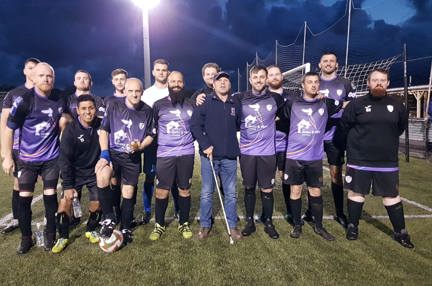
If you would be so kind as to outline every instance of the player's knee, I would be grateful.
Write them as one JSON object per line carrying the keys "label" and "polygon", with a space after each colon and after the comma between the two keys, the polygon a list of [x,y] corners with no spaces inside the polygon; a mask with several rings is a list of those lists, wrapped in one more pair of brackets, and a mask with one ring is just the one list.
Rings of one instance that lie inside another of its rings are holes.
{"label": "player's knee", "polygon": [[169,195],[169,191],[167,190],[157,188],[155,192],[155,197],[159,199],[166,199],[168,196]]}
{"label": "player's knee", "polygon": [[314,197],[318,197],[321,196],[321,189],[319,188],[310,188],[308,189],[310,196]]}
{"label": "player's knee", "polygon": [[363,194],[356,193],[352,191],[349,191],[348,194],[348,199],[353,201],[356,202],[363,203],[365,200],[365,198]]}
{"label": "player's knee", "polygon": [[400,196],[399,195],[395,197],[383,197],[383,205],[386,206],[390,206],[398,203],[401,202]]}
{"label": "player's knee", "polygon": [[302,189],[302,185],[291,185],[291,189],[290,196],[291,199],[299,199],[301,196]]}
{"label": "player's knee", "polygon": [[49,189],[44,189],[43,192],[43,194],[48,196],[53,195],[57,194],[56,193],[56,189],[54,188],[47,188]]}
{"label": "player's knee", "polygon": [[133,197],[134,191],[134,186],[132,185],[123,185],[122,188],[122,197],[127,199],[131,199]]}
{"label": "player's knee", "polygon": [[190,195],[190,190],[186,189],[179,189],[179,195],[182,197],[189,197]]}
{"label": "player's knee", "polygon": [[20,191],[20,192],[19,196],[22,197],[31,197],[33,196],[33,192],[31,191]]}

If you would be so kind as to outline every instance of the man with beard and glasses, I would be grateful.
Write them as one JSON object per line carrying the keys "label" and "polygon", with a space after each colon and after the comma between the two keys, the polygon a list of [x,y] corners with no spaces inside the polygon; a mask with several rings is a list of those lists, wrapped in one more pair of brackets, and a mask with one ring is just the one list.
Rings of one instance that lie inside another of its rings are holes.
{"label": "man with beard and glasses", "polygon": [[99,236],[96,231],[101,215],[99,209],[99,205],[96,182],[95,166],[99,158],[100,152],[98,131],[102,120],[96,116],[96,105],[94,97],[88,94],[81,94],[76,100],[76,105],[77,118],[68,124],[63,132],[60,147],[59,163],[61,174],[63,189],[62,195],[56,217],[59,237],[56,243],[52,249],[52,253],[60,253],[69,243],[69,225],[73,214],[72,209],[72,202],[75,197],[79,197],[84,186],[89,190],[89,217],[87,224],[85,235],[91,243],[95,243],[99,242]]}
{"label": "man with beard and glasses", "polygon": [[[143,214],[141,223],[146,224],[150,221],[151,215],[151,205],[154,188],[154,180],[156,172],[156,158],[157,140],[155,140],[149,147],[144,150],[144,166],[143,170],[145,174],[145,180],[143,186],[142,196],[143,200]],[[168,86],[169,64],[167,60],[163,59],[156,59],[153,63],[153,67],[152,74],[155,80],[153,85],[145,90],[142,96],[141,100],[152,108],[155,102],[168,96],[169,93]],[[179,209],[178,204],[178,190],[175,185],[171,190],[173,196],[175,216],[177,218]]]}
{"label": "man with beard and glasses", "polygon": [[[19,225],[22,234],[21,243],[17,250],[18,255],[27,253],[33,245],[31,222],[32,215],[31,204],[36,181],[40,175],[43,182],[43,198],[45,209],[46,226],[45,231],[45,250],[50,251],[55,242],[56,230],[56,222],[55,215],[58,206],[56,188],[59,175],[59,168],[58,163],[60,126],[64,120],[63,113],[66,108],[65,100],[60,94],[53,91],[55,77],[53,68],[48,63],[38,63],[33,70],[31,78],[34,83],[34,89],[16,98],[11,109],[6,128],[2,135],[5,136],[4,142],[4,151],[3,170],[10,175],[18,167],[18,178],[20,191],[18,209]],[[19,149],[17,166],[14,165],[12,153],[13,131],[20,129]]]}
{"label": "man with beard and glasses", "polygon": [[177,71],[172,71],[168,77],[168,82],[169,96],[155,102],[153,108],[154,120],[157,132],[157,151],[156,172],[157,184],[155,194],[155,226],[149,238],[154,241],[159,239],[165,231],[165,213],[167,208],[169,192],[174,183],[178,186],[179,194],[178,202],[179,206],[179,224],[178,229],[184,239],[189,239],[193,236],[189,224],[189,216],[191,204],[190,189],[193,172],[195,147],[194,146],[194,139],[190,130],[190,123],[193,112],[193,103],[187,99],[184,90],[184,84],[183,75]]}
{"label": "man with beard and glasses", "polygon": [[273,188],[275,179],[276,165],[275,132],[275,121],[277,113],[285,102],[280,94],[268,91],[266,88],[267,78],[267,71],[265,67],[261,66],[254,66],[249,73],[249,81],[253,90],[235,95],[233,99],[240,102],[242,110],[241,114],[240,137],[240,166],[245,190],[244,199],[246,214],[246,225],[242,232],[242,236],[248,236],[256,231],[254,220],[254,213],[256,201],[256,184],[261,189],[262,213],[263,211],[264,230],[271,239],[278,239],[279,235],[272,222],[273,209],[274,203]]}
{"label": "man with beard and glasses", "polygon": [[[339,123],[343,113],[343,108],[340,111],[329,118],[327,129],[324,139],[324,149],[326,153],[330,171],[331,183],[331,188],[333,196],[335,208],[335,212],[334,219],[345,228],[347,227],[347,219],[344,213],[343,203],[344,199],[342,172],[342,167],[344,163],[344,150],[339,149],[333,144],[332,140],[336,129]],[[326,97],[333,100],[336,106],[342,103],[344,108],[351,99],[355,97],[355,89],[351,82],[347,79],[337,75],[338,63],[336,53],[328,51],[322,54],[319,64],[320,72],[320,93]],[[308,203],[308,209],[303,216],[304,221],[313,222],[313,217],[311,213],[310,203]]]}
{"label": "man with beard and glasses", "polygon": [[303,93],[302,97],[296,98],[294,100],[288,101],[284,108],[283,119],[284,123],[289,123],[288,134],[288,140],[284,173],[284,179],[285,183],[291,185],[290,202],[294,227],[290,234],[291,238],[300,238],[302,231],[301,211],[302,203],[301,196],[304,182],[307,185],[312,214],[315,219],[314,232],[330,242],[335,239],[323,226],[322,222],[323,216],[323,201],[321,191],[323,175],[322,161],[324,152],[323,141],[327,123],[328,117],[336,113],[340,109],[342,104],[335,105],[333,100],[329,98],[322,99],[319,95],[320,81],[319,74],[314,72],[308,72],[303,76],[302,83]]}
{"label": "man with beard and glasses", "polygon": [[390,83],[388,71],[381,69],[376,69],[369,73],[367,81],[369,92],[366,96],[353,100],[346,108],[342,117],[340,127],[337,131],[335,138],[335,143],[342,148],[346,145],[347,155],[347,169],[345,179],[345,187],[349,189],[347,205],[349,218],[346,236],[347,240],[357,240],[359,234],[358,227],[365,198],[372,187],[372,195],[381,196],[394,230],[394,239],[404,247],[409,248],[414,247],[407,232],[405,225],[403,206],[399,193],[399,173],[398,160],[399,138],[406,128],[408,121],[407,111],[401,99],[387,95],[387,89]]}
{"label": "man with beard and glasses", "polygon": [[[22,85],[9,91],[6,95],[3,101],[2,109],[1,113],[0,134],[1,140],[4,140],[6,137],[2,134],[6,128],[7,124],[7,120],[14,101],[17,97],[24,94],[28,92],[32,89],[34,85],[31,79],[31,73],[33,69],[41,60],[34,58],[30,58],[25,61],[24,66],[23,73],[25,76],[25,83]],[[17,167],[14,173],[13,172],[14,180],[12,194],[12,211],[13,217],[11,221],[0,231],[4,234],[11,232],[19,227],[18,224],[18,210],[19,192],[19,188],[17,174]],[[19,134],[19,130],[14,130],[13,155],[13,159],[16,166],[18,152]],[[1,153],[1,157],[4,158],[3,151],[4,153],[4,144],[2,141],[1,145],[2,149]]]}
{"label": "man with beard and glasses", "polygon": [[[286,184],[283,180],[283,173],[285,166],[285,162],[287,143],[287,135],[282,129],[282,125],[283,123],[278,116],[276,119],[275,148],[276,148],[276,163],[278,174],[282,179],[282,190],[284,198],[286,209],[286,220],[291,224],[293,224],[291,210],[289,201],[290,197],[290,185]],[[267,67],[268,76],[267,81],[268,91],[280,94],[285,102],[294,99],[294,93],[289,93],[282,87],[283,83],[283,78],[282,73],[279,67],[274,65],[272,65]],[[261,221],[264,222],[264,213],[261,216]]]}
{"label": "man with beard and glasses", "polygon": [[150,145],[153,140],[153,114],[152,109],[141,100],[143,89],[142,82],[136,78],[130,78],[126,80],[125,89],[125,100],[116,102],[110,104],[107,109],[101,125],[101,129],[99,137],[101,153],[100,158],[95,167],[97,179],[98,195],[104,217],[100,233],[102,237],[106,238],[111,236],[116,224],[116,219],[113,208],[113,204],[109,184],[113,172],[117,179],[121,184],[122,201],[121,206],[121,219],[120,228],[123,234],[125,244],[132,241],[131,223],[133,215],[134,203],[134,194],[141,168],[141,154],[143,149]]}
{"label": "man with beard and glasses", "polygon": [[[75,93],[69,95],[67,98],[68,113],[72,115],[74,119],[78,117],[77,110],[77,102],[80,95],[87,94],[92,94],[91,91],[92,84],[93,84],[91,76],[89,72],[85,70],[80,69],[75,72],[74,79]],[[102,98],[98,97],[99,96],[92,95],[95,101],[96,107],[96,117],[102,118],[105,111],[105,107]]]}

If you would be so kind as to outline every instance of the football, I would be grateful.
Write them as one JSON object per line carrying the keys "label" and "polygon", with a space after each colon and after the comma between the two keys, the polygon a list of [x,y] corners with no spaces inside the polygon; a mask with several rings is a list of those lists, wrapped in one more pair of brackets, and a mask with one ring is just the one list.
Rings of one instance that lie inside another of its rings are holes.
{"label": "football", "polygon": [[112,253],[118,250],[122,245],[123,241],[123,236],[120,230],[114,230],[112,234],[108,239],[100,238],[99,246],[101,250],[107,253]]}

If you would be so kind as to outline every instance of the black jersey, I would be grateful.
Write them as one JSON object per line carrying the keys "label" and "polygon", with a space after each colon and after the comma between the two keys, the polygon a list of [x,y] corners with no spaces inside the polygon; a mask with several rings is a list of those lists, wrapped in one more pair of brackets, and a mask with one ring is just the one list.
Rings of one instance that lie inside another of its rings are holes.
{"label": "black jersey", "polygon": [[63,181],[63,185],[65,189],[75,188],[75,178],[87,178],[95,176],[94,169],[100,155],[99,136],[99,130],[101,119],[95,118],[92,125],[88,128],[82,126],[78,119],[74,119],[70,124],[68,124],[63,133],[60,145],[60,149],[59,164]]}
{"label": "black jersey", "polygon": [[368,93],[368,95],[352,100],[345,109],[344,113],[341,120],[340,130],[337,129],[335,140],[335,144],[342,147],[346,144],[347,156],[347,163],[352,165],[364,167],[380,167],[385,168],[398,166],[398,158],[399,138],[406,128],[407,122],[407,111],[400,98],[389,96],[375,97]]}

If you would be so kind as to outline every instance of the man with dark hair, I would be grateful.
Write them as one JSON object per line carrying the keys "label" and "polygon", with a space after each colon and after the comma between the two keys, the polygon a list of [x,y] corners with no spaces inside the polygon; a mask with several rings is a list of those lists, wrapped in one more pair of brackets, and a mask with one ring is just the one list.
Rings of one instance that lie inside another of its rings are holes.
{"label": "man with dark hair", "polygon": [[191,129],[192,133],[200,145],[201,163],[202,188],[200,198],[200,230],[197,237],[201,240],[208,238],[212,225],[211,221],[213,194],[215,187],[215,183],[213,175],[212,162],[216,175],[220,176],[224,193],[224,203],[227,221],[231,232],[231,236],[234,240],[238,240],[242,238],[241,232],[237,229],[237,201],[236,186],[237,158],[239,154],[239,147],[236,133],[240,124],[241,107],[239,103],[234,101],[231,95],[231,85],[228,74],[224,72],[218,72],[214,78],[214,92],[208,95],[204,103],[196,108],[193,113],[191,123]]}
{"label": "man with dark hair", "polygon": [[101,121],[101,119],[96,117],[96,105],[94,97],[88,94],[81,94],[76,100],[76,105],[77,118],[68,124],[63,133],[60,145],[60,154],[58,162],[60,167],[61,177],[63,181],[63,191],[59,206],[57,213],[57,226],[59,234],[59,238],[52,249],[52,253],[60,253],[69,244],[69,226],[70,220],[73,214],[72,209],[72,200],[81,193],[83,187],[86,186],[89,192],[89,212],[90,212],[85,235],[91,243],[95,243],[99,242],[99,236],[95,230],[99,223],[100,219],[99,204],[96,183],[96,175],[94,170],[100,154],[99,139],[98,133]]}
{"label": "man with dark hair", "polygon": [[[77,109],[77,103],[79,96],[86,94],[92,94],[91,91],[92,84],[93,84],[91,76],[89,72],[85,70],[80,69],[75,72],[74,76],[74,80],[75,92],[67,96],[68,113],[71,114],[74,118],[78,118]],[[104,114],[105,110],[104,102],[100,97],[93,95],[94,100],[96,105],[96,117],[102,118]]]}
{"label": "man with dark hair", "polygon": [[399,192],[399,175],[398,160],[399,138],[406,128],[408,121],[407,110],[400,99],[387,95],[387,89],[390,83],[388,71],[380,69],[375,69],[369,74],[367,82],[369,89],[369,94],[354,100],[346,108],[343,115],[340,128],[337,132],[335,141],[342,149],[346,144],[347,156],[347,169],[345,179],[345,187],[349,189],[347,203],[349,218],[349,222],[346,236],[348,240],[357,240],[359,235],[358,227],[365,198],[372,187],[372,195],[381,196],[394,230],[394,239],[404,247],[409,248],[414,247],[406,230],[403,207]]}
{"label": "man with dark hair", "polygon": [[[285,217],[290,224],[293,224],[291,211],[290,204],[290,185],[286,184],[283,179],[283,173],[285,166],[285,162],[287,143],[287,133],[282,130],[282,126],[284,123],[278,116],[276,119],[275,148],[276,148],[276,163],[278,174],[282,179],[282,190],[286,209],[286,213]],[[273,65],[267,67],[268,76],[267,81],[268,90],[279,94],[282,96],[284,101],[293,100],[293,95],[288,93],[287,91],[283,89],[283,78],[281,70],[278,66]],[[263,213],[260,218],[263,222]]]}
{"label": "man with dark hair", "polygon": [[18,161],[19,201],[18,207],[19,217],[19,224],[22,234],[21,243],[17,250],[18,255],[27,253],[33,245],[31,225],[32,210],[31,205],[34,189],[38,176],[42,176],[46,222],[45,237],[45,249],[50,251],[55,242],[56,230],[55,215],[58,205],[56,191],[59,172],[57,161],[59,154],[59,141],[61,118],[66,107],[64,99],[57,93],[52,92],[54,83],[54,70],[48,63],[38,63],[34,68],[32,74],[32,80],[35,86],[30,92],[16,98],[11,109],[4,135],[5,139],[3,169],[9,175],[15,168],[12,155],[13,131],[20,128],[20,135]]}
{"label": "man with dark hair", "polygon": [[[151,204],[154,188],[154,181],[156,170],[156,155],[157,143],[155,139],[154,141],[149,147],[144,150],[144,165],[145,181],[143,187],[143,206],[144,210],[142,222],[144,224],[149,223],[151,216]],[[154,103],[159,100],[167,97],[169,93],[168,86],[169,64],[165,59],[156,59],[153,63],[153,67],[152,74],[155,80],[153,85],[145,90],[142,96],[141,100],[151,107],[153,107]],[[177,217],[178,209],[178,192],[177,187],[172,188],[172,192],[175,209],[175,214]]]}
{"label": "man with dark hair", "polygon": [[187,99],[184,90],[184,84],[183,75],[177,71],[172,71],[168,77],[168,82],[169,96],[155,102],[153,107],[154,117],[157,133],[157,156],[156,171],[157,183],[155,195],[155,225],[154,229],[150,235],[150,240],[158,240],[165,231],[165,213],[167,208],[169,192],[174,183],[178,186],[179,194],[178,202],[179,206],[179,224],[178,229],[184,238],[189,240],[192,236],[192,232],[189,225],[189,215],[191,203],[190,190],[193,172],[195,147],[194,146],[194,139],[190,130],[190,123],[193,112],[193,103]]}
{"label": "man with dark hair", "polygon": [[[5,144],[3,141],[7,137],[4,134],[7,124],[7,120],[13,103],[17,97],[29,92],[34,85],[31,79],[31,73],[33,68],[41,61],[35,58],[28,58],[24,64],[23,74],[25,75],[25,83],[17,88],[13,89],[7,93],[3,101],[2,109],[1,113],[0,130],[1,146],[2,150],[1,153],[1,157],[4,158],[5,157],[4,152],[7,152],[4,149]],[[18,228],[18,210],[19,192],[19,188],[17,176],[17,167],[13,173],[14,179],[12,194],[12,211],[13,217],[11,221],[1,230],[1,233],[5,234],[10,232]],[[17,161],[19,138],[19,130],[14,131],[13,153],[12,153],[15,166]]]}
{"label": "man with dark hair", "polygon": [[201,88],[195,91],[195,93],[191,96],[192,100],[197,104],[195,105],[201,105],[204,101],[206,96],[212,93],[213,91],[213,80],[215,75],[221,70],[218,64],[210,62],[205,64],[204,64],[201,71],[202,73],[202,77],[204,82],[204,86]]}
{"label": "man with dark hair", "polygon": [[[342,175],[342,167],[344,163],[344,151],[337,148],[332,141],[335,131],[339,123],[343,113],[343,108],[340,111],[329,118],[327,129],[324,139],[324,149],[326,153],[330,171],[331,183],[331,188],[334,199],[335,211],[334,219],[345,228],[347,227],[347,219],[344,213],[343,205],[344,197]],[[332,99],[336,105],[343,104],[344,108],[351,99],[355,97],[355,89],[351,82],[347,79],[337,75],[338,63],[336,53],[329,51],[322,54],[319,65],[320,71],[320,93],[326,97]],[[309,207],[302,219],[308,221],[314,221]]]}
{"label": "man with dark hair", "polygon": [[322,222],[323,214],[323,202],[321,193],[321,189],[323,177],[322,161],[324,152],[323,147],[323,140],[328,117],[338,111],[341,104],[335,105],[333,100],[329,98],[322,100],[317,98],[320,86],[320,78],[318,73],[312,72],[307,72],[302,79],[303,96],[288,102],[284,109],[284,117],[289,124],[288,141],[284,174],[285,183],[291,185],[290,201],[294,227],[290,234],[291,238],[299,238],[302,232],[301,213],[302,202],[301,197],[304,181],[307,184],[312,215],[315,219],[314,232],[330,242],[335,239],[323,226]]}
{"label": "man with dark hair", "polygon": [[244,92],[235,96],[235,100],[239,101],[242,106],[240,132],[240,164],[243,180],[243,184],[245,189],[244,200],[246,212],[246,225],[242,232],[242,236],[248,236],[256,231],[254,220],[254,213],[256,201],[256,192],[255,188],[257,184],[260,189],[263,212],[264,230],[272,239],[278,239],[279,235],[272,222],[274,199],[273,194],[274,178],[276,170],[275,129],[275,120],[279,109],[284,103],[283,98],[277,93],[270,92],[266,89],[267,77],[267,71],[265,67],[259,66],[254,66],[250,71],[249,81],[252,87],[251,91]]}
{"label": "man with dark hair", "polygon": [[[97,178],[98,195],[104,217],[100,234],[104,237],[110,237],[116,225],[116,219],[113,208],[112,198],[110,192],[109,182],[113,171],[118,183],[121,182],[121,191],[123,200],[121,206],[121,221],[120,228],[123,234],[125,244],[132,241],[131,223],[133,215],[134,201],[134,191],[136,187],[141,168],[141,153],[143,149],[150,145],[153,140],[153,113],[151,108],[141,101],[143,90],[142,82],[136,78],[130,78],[126,80],[125,89],[125,100],[112,103],[108,106],[102,123],[99,137],[101,152],[100,158],[96,165],[95,170]],[[112,162],[112,170],[110,165]]]}
{"label": "man with dark hair", "polygon": [[107,108],[110,103],[117,100],[123,101],[124,97],[125,97],[124,92],[125,84],[128,77],[128,75],[127,71],[121,68],[116,68],[118,69],[114,69],[111,73],[111,81],[114,88],[114,92],[113,95],[105,97],[104,100],[105,108]]}

